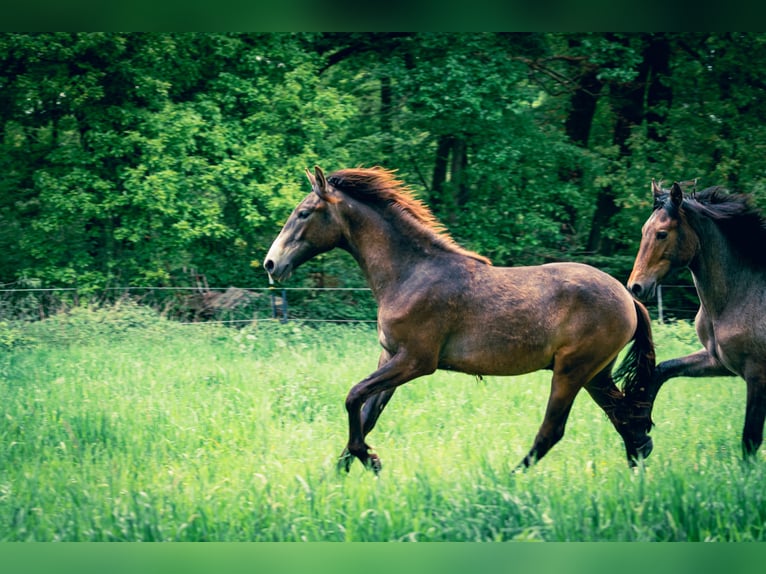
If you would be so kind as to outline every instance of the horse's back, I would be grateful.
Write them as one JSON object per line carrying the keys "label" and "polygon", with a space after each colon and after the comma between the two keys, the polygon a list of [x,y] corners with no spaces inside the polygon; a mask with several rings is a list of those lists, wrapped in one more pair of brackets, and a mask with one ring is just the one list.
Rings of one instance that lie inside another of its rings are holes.
{"label": "horse's back", "polygon": [[539,301],[541,305],[561,307],[568,307],[570,311],[585,315],[591,315],[595,313],[634,316],[634,300],[627,290],[617,279],[594,267],[585,264],[572,262],[563,262],[526,267],[497,268],[496,278],[499,284],[526,294]]}
{"label": "horse's back", "polygon": [[539,266],[521,267],[485,267],[473,271],[470,284],[462,285],[460,312],[452,320],[453,324],[443,349],[442,367],[487,374],[519,374],[550,367],[556,355],[564,349],[582,349],[584,354],[603,355],[605,361],[611,360],[633,336],[637,323],[635,305],[627,290],[614,278],[593,267],[576,263],[554,263]]}

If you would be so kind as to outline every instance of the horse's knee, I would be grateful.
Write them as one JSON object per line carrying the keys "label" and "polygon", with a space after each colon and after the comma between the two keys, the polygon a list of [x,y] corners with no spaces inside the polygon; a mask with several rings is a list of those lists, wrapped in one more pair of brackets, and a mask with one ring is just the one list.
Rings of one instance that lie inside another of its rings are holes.
{"label": "horse's knee", "polygon": [[348,413],[354,412],[358,413],[361,408],[363,402],[357,387],[353,387],[349,392],[346,397],[345,402],[345,407]]}

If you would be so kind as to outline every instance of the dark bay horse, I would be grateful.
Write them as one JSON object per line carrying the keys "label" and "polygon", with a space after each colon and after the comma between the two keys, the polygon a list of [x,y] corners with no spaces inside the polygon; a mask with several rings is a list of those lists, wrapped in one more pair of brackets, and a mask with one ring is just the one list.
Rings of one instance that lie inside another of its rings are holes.
{"label": "dark bay horse", "polygon": [[643,429],[635,432],[629,423],[631,404],[613,382],[612,368],[621,349],[634,341],[616,376],[643,383],[653,376],[654,354],[648,311],[616,279],[588,265],[569,263],[513,268],[495,268],[485,257],[457,246],[428,210],[391,172],[382,168],[339,170],[326,177],[317,166],[313,174],[306,170],[313,191],[296,207],[268,252],[263,266],[277,280],[285,280],[296,267],[318,254],[340,246],[357,260],[377,301],[379,342],[383,348],[376,371],[350,389],[345,402],[350,438],[337,466],[348,471],[354,456],[377,473],[381,467],[379,458],[364,441],[397,387],[441,368],[478,375],[516,375],[548,368],[554,372],[544,419],[532,447],[519,466],[527,467],[541,458],[561,439],[574,398],[583,386],[607,415],[623,439],[630,463],[651,453],[652,441]]}
{"label": "dark bay horse", "polygon": [[654,383],[648,388],[648,400],[652,404],[661,385],[670,378],[738,375],[747,382],[747,396],[742,445],[744,456],[753,455],[762,443],[766,404],[766,257],[766,221],[752,205],[747,195],[728,193],[720,187],[712,187],[686,196],[677,182],[668,191],[653,181],[654,211],[643,226],[641,243],[627,286],[638,297],[646,298],[653,294],[658,283],[671,271],[686,267],[691,271],[700,301],[695,323],[698,336],[704,348],[690,355],[665,361],[657,365]]}

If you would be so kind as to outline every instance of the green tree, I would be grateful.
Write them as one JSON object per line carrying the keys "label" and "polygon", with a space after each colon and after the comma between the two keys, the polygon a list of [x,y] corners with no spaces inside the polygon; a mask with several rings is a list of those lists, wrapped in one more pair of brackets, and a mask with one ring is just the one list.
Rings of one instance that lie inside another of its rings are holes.
{"label": "green tree", "polygon": [[296,174],[319,155],[330,153],[340,126],[347,118],[348,99],[329,87],[319,88],[316,57],[305,49],[303,35],[161,34],[6,34],[0,37],[4,173],[0,214],[4,255],[0,271],[5,281],[21,276],[36,276],[47,284],[94,286],[110,283],[126,284],[188,282],[191,271],[207,274],[212,283],[247,282],[251,264],[266,247],[266,235],[300,193]]}
{"label": "green tree", "polygon": [[[754,33],[643,33],[639,34],[461,33],[141,34],[137,33],[0,34],[0,170],[0,282],[28,277],[52,286],[99,287],[110,284],[187,284],[200,274],[212,285],[245,284],[265,279],[259,261],[293,206],[309,190],[301,173],[316,162],[328,171],[359,164],[391,167],[426,200],[459,241],[491,257],[498,264],[534,264],[557,259],[589,261],[621,278],[627,276],[650,205],[649,179],[700,179],[700,185],[724,184],[737,191],[751,192],[766,206],[761,154],[766,138],[760,127],[766,114],[766,35]],[[294,279],[310,283],[360,285],[361,277],[344,255],[330,254],[309,264]]]}

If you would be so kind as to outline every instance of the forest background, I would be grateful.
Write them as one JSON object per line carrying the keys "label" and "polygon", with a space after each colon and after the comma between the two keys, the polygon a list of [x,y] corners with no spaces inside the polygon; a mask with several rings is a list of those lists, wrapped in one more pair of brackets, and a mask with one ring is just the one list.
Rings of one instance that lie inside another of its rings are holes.
{"label": "forest background", "polygon": [[[318,164],[327,172],[346,167],[380,165],[394,170],[432,209],[458,242],[491,258],[496,265],[522,265],[564,260],[588,262],[625,281],[639,242],[641,225],[651,211],[650,179],[697,180],[698,189],[721,184],[733,191],[752,193],[757,204],[765,207],[766,34],[752,33],[305,33],[0,33],[0,282],[11,287],[75,287],[83,293],[124,286],[187,286],[202,278],[210,286],[265,284],[261,260],[292,208],[309,190],[303,169]],[[363,280],[349,256],[332,252],[305,265],[290,283],[294,286],[362,286]]]}

